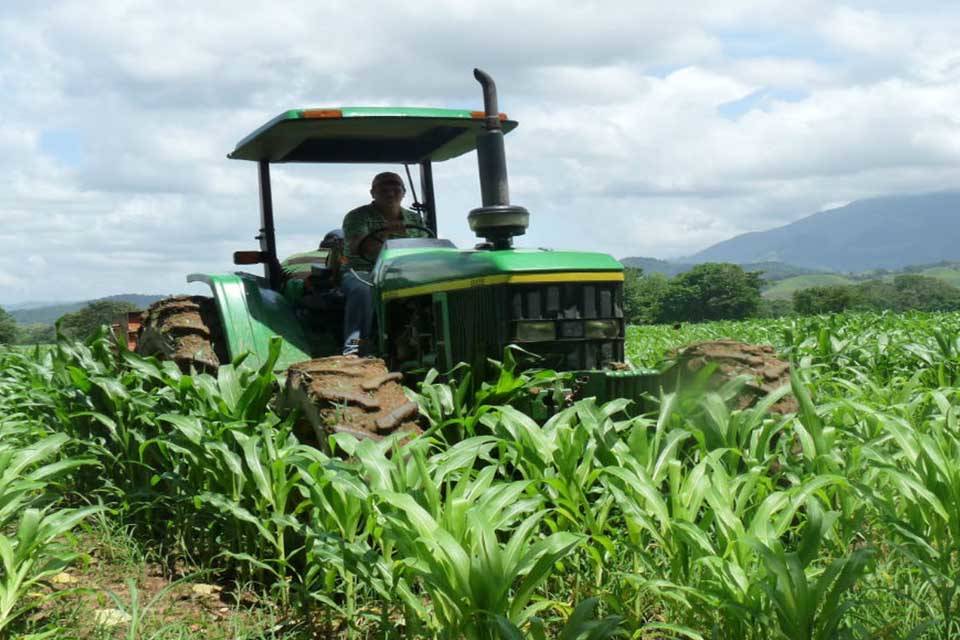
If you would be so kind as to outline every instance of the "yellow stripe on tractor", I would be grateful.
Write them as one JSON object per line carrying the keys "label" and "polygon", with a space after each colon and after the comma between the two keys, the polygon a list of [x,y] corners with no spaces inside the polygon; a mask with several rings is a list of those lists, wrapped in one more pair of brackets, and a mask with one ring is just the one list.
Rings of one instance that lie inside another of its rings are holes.
{"label": "yellow stripe on tractor", "polygon": [[383,301],[429,294],[504,284],[532,284],[566,282],[622,282],[624,278],[623,272],[551,272],[548,273],[500,274],[446,281],[402,289],[387,291],[382,294]]}

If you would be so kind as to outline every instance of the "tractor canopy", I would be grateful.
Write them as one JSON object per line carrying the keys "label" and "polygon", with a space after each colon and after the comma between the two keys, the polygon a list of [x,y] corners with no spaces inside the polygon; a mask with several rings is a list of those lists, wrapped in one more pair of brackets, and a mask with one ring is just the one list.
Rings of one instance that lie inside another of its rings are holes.
{"label": "tractor canopy", "polygon": [[[442,161],[454,158],[474,150],[477,145],[477,134],[484,130],[484,112],[450,109],[374,107],[341,107],[316,109],[293,109],[280,114],[239,142],[229,158],[279,163],[294,162],[333,163],[418,163],[426,161]],[[518,124],[499,113],[504,133],[514,129]]]}

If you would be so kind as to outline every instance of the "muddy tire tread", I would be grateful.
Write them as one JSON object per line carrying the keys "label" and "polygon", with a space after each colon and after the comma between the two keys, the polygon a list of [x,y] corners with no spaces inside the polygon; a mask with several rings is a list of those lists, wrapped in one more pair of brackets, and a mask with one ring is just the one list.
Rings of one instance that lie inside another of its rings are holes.
{"label": "muddy tire tread", "polygon": [[173,361],[187,374],[191,370],[215,373],[221,364],[228,362],[223,343],[223,334],[214,300],[204,296],[176,296],[153,303],[145,312],[138,340],[137,352],[146,355],[150,355]]}
{"label": "muddy tire tread", "polygon": [[352,356],[333,356],[298,363],[288,368],[285,388],[280,398],[280,406],[287,410],[299,410],[301,417],[300,438],[311,437],[322,446],[331,433],[347,433],[359,438],[369,438],[377,440],[397,431],[420,433],[417,411],[410,411],[410,401],[403,392],[400,375],[388,371],[384,361],[376,358],[359,358]]}

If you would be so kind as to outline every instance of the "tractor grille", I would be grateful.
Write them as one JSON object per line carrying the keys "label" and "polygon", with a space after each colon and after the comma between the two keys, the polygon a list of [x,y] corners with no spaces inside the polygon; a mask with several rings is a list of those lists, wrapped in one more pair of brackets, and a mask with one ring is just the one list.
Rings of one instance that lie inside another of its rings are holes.
{"label": "tractor grille", "polygon": [[[624,351],[622,284],[602,282],[490,286],[450,292],[447,301],[449,314],[450,345],[453,362],[468,362],[478,370],[483,369],[486,358],[501,359],[505,345],[515,343],[543,358],[537,365],[561,370],[598,369],[608,362],[623,361]],[[542,335],[531,337],[517,331],[525,324],[540,327]],[[595,335],[599,324],[604,335]]]}
{"label": "tractor grille", "polygon": [[448,298],[449,325],[451,353],[453,361],[448,366],[461,362],[466,362],[474,367],[474,371],[484,371],[487,358],[502,359],[503,349],[508,342],[505,334],[502,310],[506,299],[506,286],[490,286],[450,292]]}

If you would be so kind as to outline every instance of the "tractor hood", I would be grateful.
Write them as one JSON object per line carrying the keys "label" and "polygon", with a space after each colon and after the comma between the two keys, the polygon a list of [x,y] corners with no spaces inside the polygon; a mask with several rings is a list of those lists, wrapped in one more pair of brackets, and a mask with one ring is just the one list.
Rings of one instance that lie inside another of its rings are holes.
{"label": "tractor hood", "polygon": [[[373,107],[339,107],[333,108],[289,110],[277,116],[239,142],[229,158],[279,163],[292,162],[337,163],[416,163],[427,160],[436,162],[450,159],[474,150],[477,145],[477,134],[484,131],[484,112],[449,109]],[[502,131],[509,132],[518,125],[501,113]]]}
{"label": "tractor hood", "polygon": [[388,241],[374,269],[374,278],[385,300],[496,284],[532,282],[623,281],[623,266],[608,254],[536,249],[518,249],[506,251],[467,251],[443,247],[417,248],[392,248]]}

